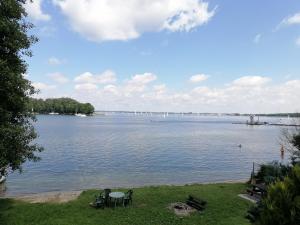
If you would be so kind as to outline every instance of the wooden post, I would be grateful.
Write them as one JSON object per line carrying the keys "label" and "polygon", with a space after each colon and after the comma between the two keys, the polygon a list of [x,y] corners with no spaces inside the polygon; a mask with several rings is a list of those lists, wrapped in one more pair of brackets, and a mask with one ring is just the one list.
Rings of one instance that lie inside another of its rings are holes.
{"label": "wooden post", "polygon": [[251,175],[251,184],[255,184],[254,173],[255,175],[255,165],[253,161],[253,167]]}

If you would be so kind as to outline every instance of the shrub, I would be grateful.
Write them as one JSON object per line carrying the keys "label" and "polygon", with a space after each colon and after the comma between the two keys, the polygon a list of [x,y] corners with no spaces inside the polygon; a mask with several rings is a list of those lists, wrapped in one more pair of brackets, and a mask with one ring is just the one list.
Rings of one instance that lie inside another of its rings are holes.
{"label": "shrub", "polygon": [[267,164],[261,165],[261,166],[255,177],[256,180],[259,180],[267,184],[269,184],[273,183],[278,180],[283,180],[285,176],[287,176],[290,170],[290,167],[286,165],[284,165],[276,161],[273,162],[269,164]]}
{"label": "shrub", "polygon": [[256,206],[256,209],[251,209],[257,213],[253,214],[252,223],[259,225],[295,225],[300,224],[300,166],[295,166],[287,177],[282,180],[284,181],[277,181],[276,183],[269,185],[267,195],[261,200],[260,204]]}

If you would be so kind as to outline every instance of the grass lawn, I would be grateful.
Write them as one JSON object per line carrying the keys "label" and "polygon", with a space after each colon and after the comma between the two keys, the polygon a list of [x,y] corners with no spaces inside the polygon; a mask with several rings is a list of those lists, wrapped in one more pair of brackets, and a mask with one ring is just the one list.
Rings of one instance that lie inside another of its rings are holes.
{"label": "grass lawn", "polygon": [[[33,204],[7,199],[0,199],[0,225],[113,225],[175,225],[179,224],[186,225],[202,225],[206,224],[215,225],[247,225],[251,224],[244,217],[251,203],[236,196],[245,190],[245,184],[206,184],[205,185],[163,186],[138,188],[134,189],[133,200],[133,205],[126,208],[119,207],[115,209],[105,208],[104,210],[91,208],[88,204],[99,191],[94,190],[84,191],[77,200],[62,204],[46,203],[39,203]],[[189,193],[201,198],[208,202],[206,210],[202,213],[197,212],[188,217],[180,218],[167,208],[169,204],[180,201],[184,202]]]}

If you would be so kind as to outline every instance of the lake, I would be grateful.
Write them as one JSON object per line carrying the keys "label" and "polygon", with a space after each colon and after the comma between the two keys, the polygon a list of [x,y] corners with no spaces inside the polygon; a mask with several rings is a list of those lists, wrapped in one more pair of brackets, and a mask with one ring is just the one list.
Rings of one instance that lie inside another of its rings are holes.
{"label": "lake", "polygon": [[[40,155],[42,160],[36,163],[31,162],[25,163],[22,175],[17,172],[9,174],[6,184],[7,188],[6,195],[14,195],[54,191],[63,191],[110,187],[127,187],[166,184],[178,184],[245,180],[250,177],[253,162],[262,163],[280,159],[280,147],[279,140],[281,131],[281,127],[265,126],[249,126],[242,124],[231,124],[235,122],[247,121],[247,117],[215,116],[191,116],[171,115],[164,117],[160,115],[145,116],[122,113],[111,113],[104,116],[84,117],[52,115],[37,115],[38,121],[35,125],[39,136],[38,141],[45,149]],[[277,118],[261,118],[261,120],[270,122],[280,120]]]}

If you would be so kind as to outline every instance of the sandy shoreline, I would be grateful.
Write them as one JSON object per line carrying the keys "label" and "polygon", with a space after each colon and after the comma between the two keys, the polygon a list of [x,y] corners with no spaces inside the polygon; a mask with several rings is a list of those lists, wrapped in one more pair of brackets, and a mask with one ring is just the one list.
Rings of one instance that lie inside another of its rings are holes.
{"label": "sandy shoreline", "polygon": [[49,192],[34,194],[30,194],[21,196],[11,197],[13,196],[3,197],[4,198],[11,198],[17,200],[23,201],[31,203],[64,203],[77,199],[82,192],[83,191],[66,191],[64,192]]}
{"label": "sandy shoreline", "polygon": [[[47,192],[28,194],[21,195],[15,196],[1,196],[0,199],[12,199],[29,202],[30,203],[64,203],[77,199],[84,190],[79,190],[75,191],[63,191]],[[195,185],[212,184],[233,183],[244,183],[248,181],[246,180],[226,180],[228,181],[213,182],[193,183],[173,185],[174,184],[156,185],[149,185],[152,186],[163,186],[167,185],[174,186]],[[146,186],[139,186],[135,187],[132,188],[135,188],[148,187]],[[115,187],[117,188],[112,188],[114,189],[125,188],[127,187]]]}

